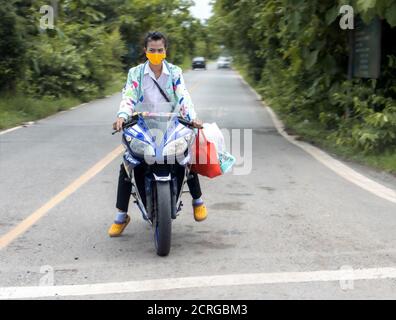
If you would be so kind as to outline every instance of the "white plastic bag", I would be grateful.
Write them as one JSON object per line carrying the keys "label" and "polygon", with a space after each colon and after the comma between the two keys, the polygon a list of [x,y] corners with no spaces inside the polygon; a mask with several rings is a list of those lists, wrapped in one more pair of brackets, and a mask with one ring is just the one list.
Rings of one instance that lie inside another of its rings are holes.
{"label": "white plastic bag", "polygon": [[215,144],[217,153],[221,153],[225,151],[225,140],[223,135],[216,123],[204,123],[203,126],[203,131],[207,140]]}
{"label": "white plastic bag", "polygon": [[219,160],[221,170],[223,174],[229,171],[235,162],[236,161],[235,157],[230,154],[226,150],[225,140],[223,135],[216,123],[203,123],[203,131],[207,140],[211,142],[216,146],[217,156]]}

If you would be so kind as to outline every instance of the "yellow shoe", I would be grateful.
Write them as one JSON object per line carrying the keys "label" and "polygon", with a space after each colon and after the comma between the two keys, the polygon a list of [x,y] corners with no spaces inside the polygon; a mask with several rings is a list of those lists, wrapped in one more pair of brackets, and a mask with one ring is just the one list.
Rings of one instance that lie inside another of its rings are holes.
{"label": "yellow shoe", "polygon": [[108,232],[109,236],[112,237],[119,237],[122,233],[126,227],[129,223],[130,222],[130,218],[128,214],[125,222],[121,224],[115,223],[112,224]]}
{"label": "yellow shoe", "polygon": [[193,206],[194,214],[194,219],[197,221],[202,221],[206,219],[207,217],[207,210],[205,205],[204,204],[200,204],[202,205]]}

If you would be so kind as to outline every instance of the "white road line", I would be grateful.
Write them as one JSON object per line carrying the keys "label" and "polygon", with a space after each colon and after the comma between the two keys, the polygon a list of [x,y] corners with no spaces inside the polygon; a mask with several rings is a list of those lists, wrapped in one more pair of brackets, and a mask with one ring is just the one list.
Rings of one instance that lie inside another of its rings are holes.
{"label": "white road line", "polygon": [[112,294],[147,292],[153,291],[211,287],[251,285],[278,284],[322,282],[346,281],[367,280],[396,279],[396,268],[389,268],[374,268],[362,269],[298,272],[270,273],[235,274],[208,276],[159,279],[122,282],[90,284],[82,285],[47,286],[25,287],[8,287],[0,288],[0,299],[26,299],[50,297],[99,295]]}
{"label": "white road line", "polygon": [[262,96],[255,91],[247,82],[241,75],[237,76],[239,77],[243,84],[245,84],[256,97],[256,99],[261,101],[262,100]]}
{"label": "white road line", "polygon": [[[53,117],[71,110],[74,110],[88,104],[89,103],[82,103],[82,104],[75,106],[65,110],[59,111],[44,118],[39,119],[36,121],[39,121],[49,119]],[[30,121],[26,123],[23,125],[18,126],[8,129],[1,131],[0,130],[0,135],[2,135],[13,131],[22,127],[25,127],[31,125],[35,123],[34,121]]]}
{"label": "white road line", "polygon": [[70,110],[74,110],[84,106],[88,104],[89,103],[82,103],[82,104],[75,106],[69,109]]}
{"label": "white road line", "polygon": [[[348,166],[337,160],[318,148],[308,143],[297,140],[294,136],[290,136],[284,129],[284,125],[279,119],[273,110],[262,101],[262,102],[269,114],[277,130],[286,140],[300,148],[309,154],[321,163],[343,178],[369,192],[383,199],[396,203],[396,191],[377,182],[359,173]],[[243,83],[249,87],[252,92],[257,98],[258,100],[262,100],[262,97],[245,81],[241,75],[239,75]]]}
{"label": "white road line", "polygon": [[335,159],[323,151],[306,142],[296,140],[296,138],[287,134],[284,129],[284,126],[270,107],[266,106],[266,109],[269,113],[273,121],[276,128],[281,135],[291,143],[302,149],[331,170],[348,181],[377,196],[391,202],[396,203],[396,191],[370,179],[354,170],[341,162]]}
{"label": "white road line", "polygon": [[17,126],[6,130],[0,131],[0,135],[2,135],[6,133],[11,132],[18,129],[22,127],[23,126]]}

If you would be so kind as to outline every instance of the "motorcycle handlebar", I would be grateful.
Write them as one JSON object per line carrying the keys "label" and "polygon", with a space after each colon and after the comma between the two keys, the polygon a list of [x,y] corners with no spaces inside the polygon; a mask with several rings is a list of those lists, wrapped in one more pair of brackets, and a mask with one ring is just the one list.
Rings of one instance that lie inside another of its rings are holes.
{"label": "motorcycle handlebar", "polygon": [[[127,121],[123,123],[122,127],[123,129],[127,128],[136,124],[138,120],[140,114],[138,113],[136,114],[135,114]],[[197,128],[192,121],[189,121],[185,119],[182,117],[178,116],[178,121],[182,124],[190,128]],[[115,130],[115,131],[112,132],[112,135],[120,131]],[[199,126],[198,128],[200,128]]]}
{"label": "motorcycle handlebar", "polygon": [[179,116],[178,119],[179,122],[184,125],[191,128],[195,128],[194,124],[192,123],[194,122],[191,122]]}
{"label": "motorcycle handlebar", "polygon": [[[134,114],[132,117],[122,124],[122,128],[124,129],[128,127],[132,126],[136,124],[138,119],[138,114]],[[112,132],[112,136],[113,135],[118,132],[120,131],[116,130]]]}

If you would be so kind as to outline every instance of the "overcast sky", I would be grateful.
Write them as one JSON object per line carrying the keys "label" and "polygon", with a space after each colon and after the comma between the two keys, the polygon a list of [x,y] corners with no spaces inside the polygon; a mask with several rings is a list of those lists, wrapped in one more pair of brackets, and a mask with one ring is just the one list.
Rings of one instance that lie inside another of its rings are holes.
{"label": "overcast sky", "polygon": [[209,5],[210,1],[211,0],[194,0],[195,4],[196,5],[191,8],[192,15],[202,20],[207,19],[211,16],[211,6]]}

